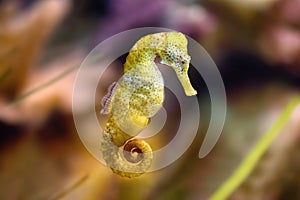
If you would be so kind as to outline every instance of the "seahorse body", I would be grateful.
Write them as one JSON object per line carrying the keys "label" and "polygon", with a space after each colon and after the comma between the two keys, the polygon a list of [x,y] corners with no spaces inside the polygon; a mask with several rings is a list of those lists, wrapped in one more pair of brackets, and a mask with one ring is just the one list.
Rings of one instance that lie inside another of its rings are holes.
{"label": "seahorse body", "polygon": [[154,61],[156,57],[160,58],[161,63],[169,66],[173,68],[187,96],[197,95],[191,84],[187,73],[189,67],[190,57],[187,52],[187,40],[184,35],[178,32],[164,32],[149,35],[142,37],[132,48],[127,57],[124,66],[124,75],[117,83],[113,83],[102,102],[103,108],[101,113],[109,115],[105,130],[103,132],[103,138],[101,142],[101,149],[104,159],[109,167],[116,173],[125,177],[136,177],[146,172],[151,165],[153,155],[150,145],[144,141],[132,138],[139,134],[148,124],[150,118],[154,116],[161,107],[164,100],[164,84],[162,76]]}

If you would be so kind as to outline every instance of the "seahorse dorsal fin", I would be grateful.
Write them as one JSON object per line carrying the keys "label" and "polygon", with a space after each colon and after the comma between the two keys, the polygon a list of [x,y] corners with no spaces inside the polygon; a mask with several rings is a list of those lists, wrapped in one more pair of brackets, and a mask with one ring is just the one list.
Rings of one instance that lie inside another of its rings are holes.
{"label": "seahorse dorsal fin", "polygon": [[101,103],[102,107],[103,107],[100,112],[100,114],[106,115],[104,114],[109,114],[110,110],[110,105],[111,101],[116,89],[118,84],[117,82],[113,82],[108,88],[107,90],[107,94],[102,98]]}

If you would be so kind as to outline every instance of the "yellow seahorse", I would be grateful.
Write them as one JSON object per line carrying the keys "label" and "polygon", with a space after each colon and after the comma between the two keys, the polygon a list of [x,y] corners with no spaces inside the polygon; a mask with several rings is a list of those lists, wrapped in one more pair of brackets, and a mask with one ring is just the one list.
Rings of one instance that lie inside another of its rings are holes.
{"label": "yellow seahorse", "polygon": [[102,107],[101,114],[108,114],[109,116],[103,135],[101,143],[101,149],[103,158],[108,166],[116,173],[122,176],[131,178],[136,177],[146,172],[151,165],[153,156],[151,148],[149,144],[142,140],[132,138],[140,133],[148,124],[150,118],[154,116],[161,107],[164,100],[164,85],[163,78],[155,62],[156,57],[160,58],[160,63],[167,65],[173,68],[187,96],[197,95],[197,93],[191,85],[188,75],[188,71],[190,60],[187,50],[187,39],[182,33],[176,32],[163,32],[161,33],[151,34],[143,37],[133,46],[126,59],[124,66],[124,76],[117,82],[115,82],[109,87],[107,95],[102,99]]}

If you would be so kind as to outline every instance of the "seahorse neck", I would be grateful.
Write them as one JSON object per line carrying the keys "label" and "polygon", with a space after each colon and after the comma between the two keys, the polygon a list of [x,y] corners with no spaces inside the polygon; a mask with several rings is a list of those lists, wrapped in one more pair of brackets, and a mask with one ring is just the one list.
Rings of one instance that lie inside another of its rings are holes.
{"label": "seahorse neck", "polygon": [[129,55],[127,56],[126,61],[124,65],[124,71],[126,74],[126,72],[131,70],[134,68],[139,67],[148,67],[156,65],[154,61],[157,56],[157,52],[156,52],[155,48],[153,49],[147,49],[143,51],[138,51],[134,50],[130,51]]}

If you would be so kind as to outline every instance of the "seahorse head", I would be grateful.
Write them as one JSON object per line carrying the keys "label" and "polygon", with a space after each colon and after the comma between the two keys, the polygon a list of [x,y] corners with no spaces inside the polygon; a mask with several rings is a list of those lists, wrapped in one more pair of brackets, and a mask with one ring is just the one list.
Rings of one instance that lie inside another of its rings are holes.
{"label": "seahorse head", "polygon": [[197,94],[197,91],[193,88],[191,84],[188,75],[188,71],[191,57],[188,55],[187,48],[187,40],[185,36],[181,33],[177,32],[168,32],[163,34],[165,34],[165,41],[164,45],[160,46],[158,50],[157,51],[161,61],[160,62],[173,68],[181,84],[182,85],[187,96],[192,96]]}

